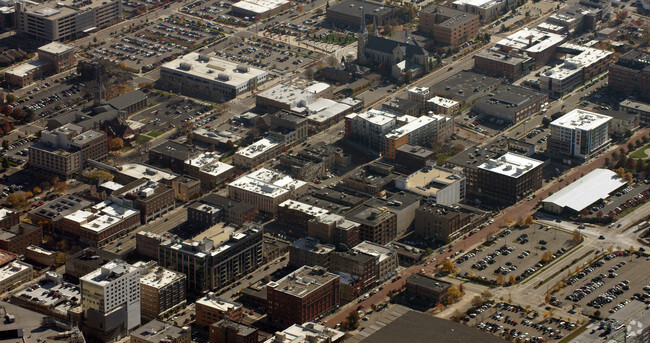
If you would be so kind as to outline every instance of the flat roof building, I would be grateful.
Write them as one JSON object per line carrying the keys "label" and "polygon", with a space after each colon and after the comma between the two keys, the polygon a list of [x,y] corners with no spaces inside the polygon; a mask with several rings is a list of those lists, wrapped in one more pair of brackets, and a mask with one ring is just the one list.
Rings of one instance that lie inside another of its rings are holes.
{"label": "flat roof building", "polygon": [[509,2],[501,0],[457,0],[452,3],[452,6],[456,9],[469,13],[479,15],[481,20],[485,22],[491,21],[499,16],[507,10]]}
{"label": "flat roof building", "polygon": [[277,210],[279,204],[289,199],[295,199],[305,194],[308,186],[306,182],[294,179],[289,176],[273,170],[262,168],[239,178],[228,185],[228,191],[229,197],[255,206],[258,210],[269,213],[276,214]]}
{"label": "flat roof building", "polygon": [[474,69],[495,77],[504,77],[513,82],[521,78],[529,73],[534,69],[535,63],[534,59],[530,56],[513,51],[507,52],[499,50],[498,48],[493,47],[491,48],[482,50],[474,55]]}
{"label": "flat roof building", "polygon": [[307,105],[314,102],[322,97],[331,98],[332,92],[332,88],[329,84],[322,82],[310,81],[303,79],[296,79],[289,83],[283,83],[261,92],[255,95],[256,105],[262,108],[280,110],[286,110],[298,113],[302,113],[307,111]]}
{"label": "flat roof building", "polygon": [[610,67],[608,83],[608,87],[615,92],[629,96],[630,94],[639,96],[640,99],[650,101],[650,53],[639,49],[634,49],[620,56],[617,62]]}
{"label": "flat roof building", "polygon": [[378,25],[385,25],[391,20],[395,19],[397,12],[395,6],[383,3],[357,0],[346,0],[331,5],[326,11],[326,17],[327,21],[335,25],[350,26],[357,29],[361,20],[361,7],[364,7],[365,22],[370,23],[376,21]]}
{"label": "flat roof building", "polygon": [[193,52],[161,65],[159,84],[162,89],[168,90],[201,98],[215,101],[234,98],[238,95],[255,89],[267,80],[268,72],[242,64],[238,64],[210,55],[206,55]]}
{"label": "flat roof building", "polygon": [[521,199],[526,195],[542,187],[542,176],[543,162],[524,156],[508,152],[496,159],[488,159],[477,167],[479,176],[479,192],[484,196],[491,200],[503,203],[513,203]]}
{"label": "flat roof building", "polygon": [[462,201],[465,197],[465,178],[461,173],[457,171],[436,166],[432,163],[428,163],[425,167],[405,177],[396,179],[396,187],[401,190],[406,190],[424,197],[429,201],[444,205],[452,205]]}
{"label": "flat roof building", "polygon": [[535,69],[540,68],[548,63],[554,57],[558,46],[566,40],[566,35],[561,35],[553,33],[542,31],[536,28],[524,27],[496,43],[496,47],[501,51],[510,52],[514,50],[520,52],[525,53],[529,56],[535,59]]}
{"label": "flat roof building", "polygon": [[612,117],[580,109],[575,109],[550,123],[551,134],[548,144],[548,151],[558,156],[575,157],[585,160],[604,148],[611,140],[609,136],[609,128]]}
{"label": "flat roof building", "polygon": [[543,200],[542,201],[542,206],[545,211],[555,214],[560,214],[564,213],[573,214],[580,213],[586,208],[598,201],[605,199],[613,192],[626,185],[626,181],[617,176],[615,172],[607,169],[602,169],[598,168],[582,177]]}
{"label": "flat roof building", "polygon": [[169,314],[174,313],[186,305],[186,275],[167,269],[157,266],[157,262],[151,261],[146,263],[142,262],[137,262],[134,266],[140,269],[141,276],[140,280],[141,296],[141,313],[143,317],[152,318],[164,317]]}
{"label": "flat roof building", "polygon": [[232,12],[241,16],[248,16],[258,20],[272,16],[289,8],[291,3],[287,0],[243,0],[232,5]]}
{"label": "flat roof building", "polygon": [[458,101],[461,105],[472,102],[476,99],[490,93],[500,85],[501,81],[496,78],[479,74],[471,71],[461,71],[431,86],[431,91],[436,95]]}
{"label": "flat roof building", "polygon": [[475,38],[478,34],[479,20],[479,15],[470,13],[444,6],[435,5],[430,7],[425,8],[419,12],[419,31],[430,34],[436,43],[445,44],[455,46]]}
{"label": "flat roof building", "polygon": [[285,146],[285,142],[281,139],[271,136],[267,136],[236,152],[233,158],[233,163],[240,168],[249,170],[275,157],[280,154]]}
{"label": "flat roof building", "polygon": [[194,158],[201,153],[193,147],[170,140],[167,140],[162,143],[150,149],[149,150],[149,162],[155,165],[170,169],[177,173],[185,173],[185,162]]}
{"label": "flat roof building", "polygon": [[276,332],[274,336],[263,342],[264,343],[270,343],[291,342],[298,343],[302,342],[319,343],[333,343],[342,342],[345,335],[345,333],[314,322],[306,322],[301,325],[295,324],[280,332]]}
{"label": "flat roof building", "polygon": [[211,189],[222,183],[228,179],[234,176],[235,171],[235,167],[229,164],[220,161],[220,156],[213,152],[204,152],[196,157],[185,161],[185,169],[189,175],[198,178],[201,182],[203,188]]}
{"label": "flat roof building", "polygon": [[191,329],[189,326],[183,327],[179,327],[157,319],[155,319],[145,324],[144,324],[139,328],[133,331],[130,336],[130,341],[133,343],[158,343],[162,342],[173,343],[187,343],[191,342]]}
{"label": "flat roof building", "polygon": [[196,306],[196,324],[207,327],[225,318],[237,322],[243,322],[243,305],[240,303],[229,301],[223,298],[217,297],[214,293],[210,292],[205,296],[199,299],[195,302]]}
{"label": "flat roof building", "polygon": [[498,88],[486,96],[481,98],[476,101],[472,111],[480,115],[487,115],[514,124],[535,114],[541,111],[545,103],[548,103],[548,95],[526,88],[513,85],[505,85]]}

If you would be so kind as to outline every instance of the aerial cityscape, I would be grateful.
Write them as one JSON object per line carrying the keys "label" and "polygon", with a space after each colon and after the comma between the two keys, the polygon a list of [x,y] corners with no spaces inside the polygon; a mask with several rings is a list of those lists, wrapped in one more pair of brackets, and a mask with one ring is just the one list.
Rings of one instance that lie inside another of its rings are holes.
{"label": "aerial cityscape", "polygon": [[96,343],[335,343],[650,342],[650,0],[0,0],[0,319],[0,343],[47,342]]}

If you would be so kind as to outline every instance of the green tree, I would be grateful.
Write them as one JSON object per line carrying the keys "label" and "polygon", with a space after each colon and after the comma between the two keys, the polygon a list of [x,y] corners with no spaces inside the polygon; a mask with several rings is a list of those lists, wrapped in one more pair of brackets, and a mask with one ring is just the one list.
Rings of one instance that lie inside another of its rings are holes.
{"label": "green tree", "polygon": [[107,181],[113,181],[114,177],[112,174],[106,171],[102,170],[96,170],[89,175],[89,179],[92,183],[98,180]]}
{"label": "green tree", "polygon": [[6,158],[6,157],[2,159],[2,167],[3,169],[7,169],[11,166],[10,165],[8,158]]}
{"label": "green tree", "polygon": [[357,311],[351,311],[346,318],[346,325],[348,330],[354,330],[359,327],[359,323],[360,317]]}
{"label": "green tree", "polygon": [[7,94],[5,98],[7,103],[12,103],[16,101],[17,100],[16,96],[10,93],[8,94]]}

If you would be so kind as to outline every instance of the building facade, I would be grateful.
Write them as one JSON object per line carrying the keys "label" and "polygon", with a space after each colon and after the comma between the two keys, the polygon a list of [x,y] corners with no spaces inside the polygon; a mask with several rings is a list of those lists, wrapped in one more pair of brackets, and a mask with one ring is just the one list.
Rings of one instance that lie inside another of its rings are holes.
{"label": "building facade", "polygon": [[551,123],[551,134],[548,144],[548,151],[557,156],[574,157],[585,160],[601,150],[611,141],[609,134],[609,128],[612,117],[580,109],[575,109],[552,122]]}
{"label": "building facade", "polygon": [[479,24],[479,15],[466,13],[462,11],[444,6],[436,6],[438,5],[425,8],[419,12],[419,30],[424,33],[430,35],[436,43],[446,44],[447,45],[456,46],[473,39],[477,36]]}

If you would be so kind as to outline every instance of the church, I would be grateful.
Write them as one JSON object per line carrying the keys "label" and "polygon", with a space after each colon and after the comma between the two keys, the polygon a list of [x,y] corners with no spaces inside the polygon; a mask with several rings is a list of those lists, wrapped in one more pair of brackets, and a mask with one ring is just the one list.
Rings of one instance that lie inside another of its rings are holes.
{"label": "church", "polygon": [[408,31],[405,31],[404,40],[400,41],[383,37],[379,35],[376,20],[373,21],[372,34],[368,33],[365,22],[365,13],[363,7],[362,10],[360,29],[358,40],[357,63],[363,65],[378,65],[383,64],[391,66],[391,76],[396,79],[402,80],[406,77],[408,72],[412,78],[422,75],[429,71],[430,65],[432,58],[416,39],[411,38]]}

